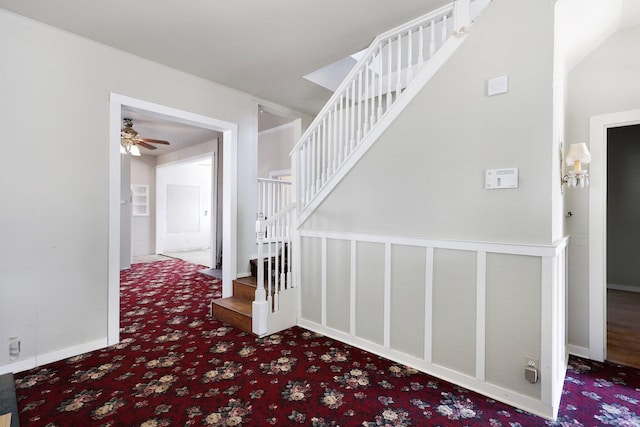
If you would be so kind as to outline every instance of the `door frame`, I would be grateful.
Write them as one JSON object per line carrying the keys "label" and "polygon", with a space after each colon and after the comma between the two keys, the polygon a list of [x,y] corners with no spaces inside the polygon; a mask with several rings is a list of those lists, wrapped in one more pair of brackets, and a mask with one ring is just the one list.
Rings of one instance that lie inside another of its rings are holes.
{"label": "door frame", "polygon": [[109,142],[108,156],[109,172],[108,227],[108,268],[107,345],[119,343],[120,315],[120,183],[121,178],[120,159],[120,132],[123,106],[137,108],[182,123],[213,130],[223,133],[223,224],[222,228],[223,240],[222,293],[224,297],[231,294],[233,280],[237,274],[237,181],[237,147],[238,125],[233,123],[118,94],[111,92],[110,97]]}
{"label": "door frame", "polygon": [[592,156],[590,167],[589,208],[589,358],[603,362],[606,358],[607,336],[607,301],[606,294],[607,288],[606,253],[607,237],[606,232],[607,206],[607,132],[609,128],[640,124],[640,109],[593,116],[590,120],[590,149]]}

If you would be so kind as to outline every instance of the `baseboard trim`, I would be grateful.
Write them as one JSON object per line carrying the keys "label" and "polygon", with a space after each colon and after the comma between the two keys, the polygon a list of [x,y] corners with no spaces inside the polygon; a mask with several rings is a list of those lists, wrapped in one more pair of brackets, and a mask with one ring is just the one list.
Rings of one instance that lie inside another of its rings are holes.
{"label": "baseboard trim", "polygon": [[41,366],[71,357],[108,347],[107,339],[105,338],[70,347],[59,350],[41,355],[42,356],[36,356],[36,365]]}
{"label": "baseboard trim", "polygon": [[568,353],[575,356],[584,358],[589,359],[589,350],[588,348],[569,344],[567,348]]}
{"label": "baseboard trim", "polygon": [[29,357],[24,359],[4,365],[0,366],[0,375],[8,373],[15,373],[27,370],[32,368],[36,366],[35,362],[36,358],[34,357]]}
{"label": "baseboard trim", "polygon": [[81,354],[97,350],[104,348],[108,346],[106,338],[101,339],[51,352],[42,355],[29,357],[6,365],[0,366],[0,375],[6,373],[16,373],[28,370],[36,367],[41,366]]}

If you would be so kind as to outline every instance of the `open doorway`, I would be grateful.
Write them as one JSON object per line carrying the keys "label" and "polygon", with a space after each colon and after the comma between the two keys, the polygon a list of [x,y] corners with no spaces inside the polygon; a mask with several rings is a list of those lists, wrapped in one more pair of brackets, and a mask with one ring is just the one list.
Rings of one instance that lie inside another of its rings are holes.
{"label": "open doorway", "polygon": [[[124,105],[121,111],[123,119],[137,138],[155,143],[142,142],[138,149],[122,156],[121,182],[122,192],[127,195],[121,199],[121,269],[127,269],[132,262],[142,262],[156,259],[153,255],[166,254],[208,267],[216,264],[215,253],[216,233],[222,233],[216,226],[215,192],[222,193],[222,189],[214,185],[212,168],[217,167],[216,156],[222,133],[210,129],[174,121],[170,118],[152,114],[144,110]],[[196,193],[195,201],[188,198],[181,200],[175,199]],[[167,219],[171,228],[167,230]]]}
{"label": "open doorway", "polygon": [[[640,109],[595,116],[590,119],[590,150],[592,154],[592,160],[590,169],[591,183],[589,190],[589,358],[601,361],[608,359],[608,330],[607,326],[608,316],[607,304],[608,304],[607,292],[609,277],[607,266],[607,260],[613,254],[608,254],[608,233],[607,220],[610,210],[617,209],[616,206],[608,206],[608,190],[610,186],[608,180],[608,167],[623,168],[623,165],[608,165],[609,147],[613,142],[609,141],[609,130],[621,127],[636,125],[640,125]],[[612,275],[611,280],[616,280]]]}
{"label": "open doorway", "polygon": [[219,261],[217,235],[222,233],[217,228],[218,222],[216,205],[218,189],[216,185],[217,155],[215,150],[211,155],[201,159],[156,166],[156,242],[155,253],[184,260],[210,269],[216,267]]}
{"label": "open doorway", "polygon": [[[119,294],[120,282],[121,241],[126,241],[121,234],[121,206],[123,202],[121,195],[121,176],[122,160],[120,152],[120,131],[123,121],[123,112],[144,111],[147,115],[170,122],[218,132],[222,135],[223,156],[222,209],[222,295],[229,296],[232,292],[232,280],[237,274],[237,193],[236,181],[232,178],[237,174],[237,125],[235,124],[153,103],[112,93],[110,101],[109,152],[109,252],[108,275],[108,345],[119,342],[119,328],[120,306]],[[192,154],[195,156],[203,154],[197,151]],[[152,134],[147,136],[153,138]]]}
{"label": "open doorway", "polygon": [[640,260],[637,243],[640,239],[640,170],[636,166],[640,161],[640,124],[608,128],[607,133],[607,228],[606,233],[607,323],[607,360],[618,364],[640,368]]}

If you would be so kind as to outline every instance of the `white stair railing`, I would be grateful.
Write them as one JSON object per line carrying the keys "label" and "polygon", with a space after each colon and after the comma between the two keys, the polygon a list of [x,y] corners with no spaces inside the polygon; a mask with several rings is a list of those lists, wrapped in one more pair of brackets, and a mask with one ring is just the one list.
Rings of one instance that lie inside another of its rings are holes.
{"label": "white stair railing", "polygon": [[[273,216],[282,209],[290,205],[292,201],[292,184],[290,181],[262,178],[258,178],[258,215],[262,214],[267,219]],[[267,236],[271,233],[267,232]]]}
{"label": "white stair railing", "polygon": [[317,116],[291,152],[292,163],[296,165],[296,184],[299,213],[305,209],[345,162],[360,143],[392,107],[421,69],[433,58],[448,39],[454,35],[465,33],[469,25],[470,9],[470,0],[458,0],[439,9],[377,37],[362,57]]}
{"label": "white stair railing", "polygon": [[256,222],[257,246],[257,285],[252,315],[253,332],[261,337],[268,332],[268,318],[271,314],[280,312],[280,297],[281,293],[294,287],[292,267],[293,250],[292,246],[296,205],[291,201],[291,182],[265,179],[258,179],[258,203],[261,210],[258,214]]}

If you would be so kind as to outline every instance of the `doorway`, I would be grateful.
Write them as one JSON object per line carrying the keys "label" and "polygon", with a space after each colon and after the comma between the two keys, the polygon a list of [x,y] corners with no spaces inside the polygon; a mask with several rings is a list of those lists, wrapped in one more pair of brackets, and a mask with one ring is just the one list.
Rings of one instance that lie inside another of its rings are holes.
{"label": "doorway", "polygon": [[590,150],[592,154],[592,160],[590,169],[591,183],[589,190],[589,358],[603,362],[607,357],[607,284],[608,280],[607,267],[607,223],[608,211],[607,204],[608,196],[607,192],[608,182],[607,170],[609,129],[640,124],[640,110],[632,110],[623,112],[614,113],[592,117],[590,121]]}
{"label": "doorway", "polygon": [[607,344],[606,359],[614,363],[640,368],[640,268],[637,243],[640,239],[640,170],[636,165],[640,163],[640,124],[608,128],[607,133],[607,228],[606,232],[607,310]]}
{"label": "doorway", "polygon": [[216,150],[210,156],[184,162],[156,166],[156,238],[155,253],[179,259],[210,268],[217,264],[217,218],[216,201],[217,189],[215,184],[216,168]]}
{"label": "doorway", "polygon": [[109,235],[108,280],[108,329],[107,334],[108,346],[119,342],[120,292],[120,254],[121,234],[120,211],[121,175],[120,130],[122,123],[122,108],[132,108],[146,111],[150,114],[180,123],[221,132],[223,151],[222,244],[223,261],[222,294],[228,297],[232,292],[232,280],[237,274],[237,193],[235,177],[237,173],[237,124],[228,122],[113,93],[110,98],[109,143]]}

